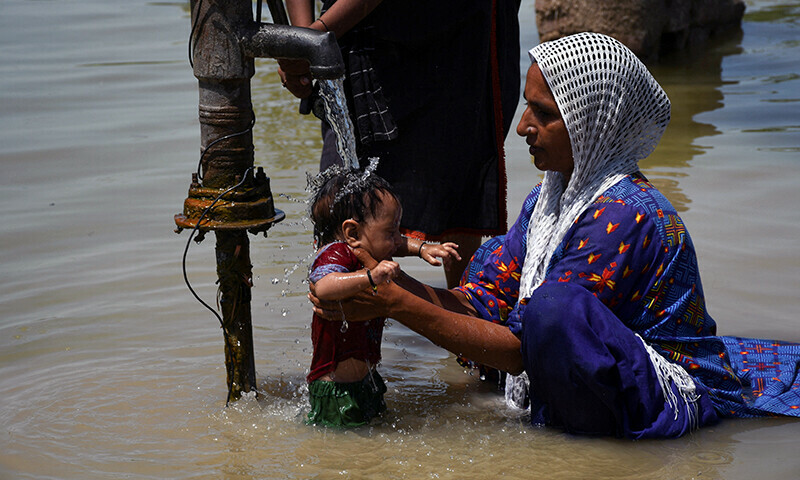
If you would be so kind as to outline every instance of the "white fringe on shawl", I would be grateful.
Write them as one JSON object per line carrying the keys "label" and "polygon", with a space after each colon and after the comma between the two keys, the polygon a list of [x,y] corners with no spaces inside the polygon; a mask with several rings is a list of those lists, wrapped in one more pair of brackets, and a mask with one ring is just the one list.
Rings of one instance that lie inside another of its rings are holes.
{"label": "white fringe on shawl", "polygon": [[658,378],[664,396],[667,403],[673,410],[676,421],[680,410],[675,392],[671,389],[671,384],[674,383],[682,400],[686,406],[691,431],[699,428],[699,419],[697,401],[700,397],[696,392],[696,386],[693,379],[680,365],[670,362],[644,341],[642,337],[636,334],[647,352]]}

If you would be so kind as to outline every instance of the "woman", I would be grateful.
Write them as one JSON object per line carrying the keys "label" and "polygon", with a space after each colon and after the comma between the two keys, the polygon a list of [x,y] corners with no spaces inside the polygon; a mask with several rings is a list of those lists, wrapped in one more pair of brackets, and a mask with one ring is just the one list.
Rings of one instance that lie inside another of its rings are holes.
{"label": "woman", "polygon": [[[510,373],[524,372],[530,380],[531,421],[560,426],[573,433],[626,436],[632,438],[677,437],[723,416],[800,415],[800,380],[795,376],[800,359],[799,346],[777,342],[717,337],[715,324],[706,311],[692,240],[673,206],[640,174],[637,163],[654,149],[670,120],[669,99],[644,66],[626,47],[610,37],[587,32],[542,44],[529,51],[533,63],[527,73],[525,92],[526,108],[516,132],[527,139],[536,167],[545,171],[544,179],[528,196],[517,221],[506,235],[490,240],[475,255],[459,289],[449,291],[435,290],[406,277],[382,286],[374,299],[362,294],[348,304],[347,319],[354,320],[365,302],[453,352]],[[769,370],[749,368],[746,352],[766,349],[775,353]],[[312,298],[319,310],[334,319],[338,313]]]}
{"label": "woman", "polygon": [[[456,287],[470,257],[480,245],[482,237],[502,234],[507,228],[505,163],[503,145],[517,105],[519,86],[519,0],[435,0],[322,0],[322,13],[315,20],[310,0],[287,0],[287,5],[292,24],[335,33],[346,67],[344,89],[353,122],[360,164],[366,165],[369,158],[380,158],[377,174],[389,181],[402,199],[404,209],[401,230],[407,236],[427,241],[456,242],[463,259],[445,270],[448,287]],[[308,97],[312,91],[307,62],[282,61],[280,74],[284,87],[300,98]],[[320,171],[333,164],[341,164],[333,131],[323,122],[323,146]]]}

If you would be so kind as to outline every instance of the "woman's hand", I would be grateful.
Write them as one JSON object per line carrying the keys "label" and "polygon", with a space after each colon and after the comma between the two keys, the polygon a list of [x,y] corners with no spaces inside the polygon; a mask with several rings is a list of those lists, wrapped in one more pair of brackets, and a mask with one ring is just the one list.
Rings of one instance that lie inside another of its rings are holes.
{"label": "woman's hand", "polygon": [[[435,289],[418,282],[401,271],[401,275],[391,282],[380,284],[375,295],[369,288],[344,301],[321,301],[315,295],[314,284],[310,285],[309,297],[315,313],[328,320],[364,321],[377,317],[388,317],[396,320],[440,346],[450,351],[486,365],[516,374],[522,371],[522,362],[519,340],[507,327],[473,317],[476,313],[462,292]],[[373,269],[379,264],[364,249],[354,249],[355,254],[365,267]]]}
{"label": "woman's hand", "polygon": [[360,262],[365,267],[369,269],[375,269],[379,262],[372,257],[369,252],[359,247],[352,250],[354,254]]}
{"label": "woman's hand", "polygon": [[[440,266],[443,262],[445,270],[449,270],[453,263],[461,260],[461,258],[457,251],[458,245],[452,242],[447,242],[440,244],[424,243],[420,246],[419,255],[425,261],[434,266]],[[438,260],[440,257],[442,260]]]}
{"label": "woman's hand", "polygon": [[284,87],[288,89],[292,94],[298,98],[305,98],[311,95],[312,91],[312,78],[310,72],[308,60],[280,59],[278,61],[279,65],[278,74]]}
{"label": "woman's hand", "polygon": [[325,319],[335,321],[347,320],[349,322],[367,321],[374,318],[388,316],[387,301],[384,297],[387,290],[391,287],[398,288],[394,285],[383,284],[375,294],[368,289],[361,292],[346,300],[321,300],[316,295],[314,284],[310,284],[310,291],[308,295],[314,313]]}
{"label": "woman's hand", "polygon": [[392,261],[377,262],[364,248],[354,248],[353,252],[362,264],[370,270],[377,287],[377,291],[366,289],[345,300],[322,300],[317,297],[314,284],[310,284],[310,292],[308,297],[312,304],[314,313],[328,320],[339,321],[345,319],[349,321],[365,321],[378,317],[388,317],[389,291],[399,287],[391,283],[391,279],[395,278],[402,273],[397,263]]}

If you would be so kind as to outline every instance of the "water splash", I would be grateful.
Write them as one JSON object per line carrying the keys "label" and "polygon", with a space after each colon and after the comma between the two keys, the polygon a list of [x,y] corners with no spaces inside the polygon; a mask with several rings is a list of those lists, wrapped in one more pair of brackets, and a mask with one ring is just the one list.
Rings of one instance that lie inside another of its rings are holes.
{"label": "water splash", "polygon": [[367,178],[376,170],[378,163],[378,158],[371,158],[368,166],[359,175],[355,172],[348,174],[348,181],[336,195],[331,205],[331,208],[343,198],[347,197],[355,190],[363,189]]}
{"label": "water splash", "polygon": [[[316,251],[312,251],[305,256],[301,258],[289,267],[284,268],[284,272],[283,283],[290,284],[290,278],[299,267],[304,266],[308,266],[312,258],[316,255]],[[274,278],[273,280],[273,284],[276,283]]]}
{"label": "water splash", "polygon": [[337,149],[346,169],[351,170],[360,168],[356,152],[356,144],[353,126],[350,118],[344,93],[343,78],[333,80],[318,80],[320,94],[324,102],[326,117],[337,138]]}
{"label": "water splash", "polygon": [[[377,157],[373,157],[363,171],[355,170],[349,170],[345,167],[334,165],[330,166],[326,170],[315,175],[307,174],[307,191],[309,191],[311,199],[317,198],[318,192],[330,178],[340,175],[346,175],[347,179],[343,186],[336,195],[331,203],[331,212],[338,202],[351,194],[355,190],[362,189],[370,175],[372,175],[377,168],[379,160]],[[313,201],[309,201],[309,207],[313,207]]]}

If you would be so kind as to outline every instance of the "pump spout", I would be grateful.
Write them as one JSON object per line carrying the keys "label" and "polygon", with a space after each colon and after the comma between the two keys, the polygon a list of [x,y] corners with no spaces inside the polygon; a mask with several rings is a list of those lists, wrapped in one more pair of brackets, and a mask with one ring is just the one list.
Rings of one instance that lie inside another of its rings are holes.
{"label": "pump spout", "polygon": [[244,37],[240,39],[240,44],[245,55],[255,58],[300,59],[305,59],[309,61],[312,76],[319,79],[334,79],[344,76],[344,65],[339,47],[332,32],[320,32],[312,29],[282,25],[261,23],[255,24],[255,28],[246,31]]}

